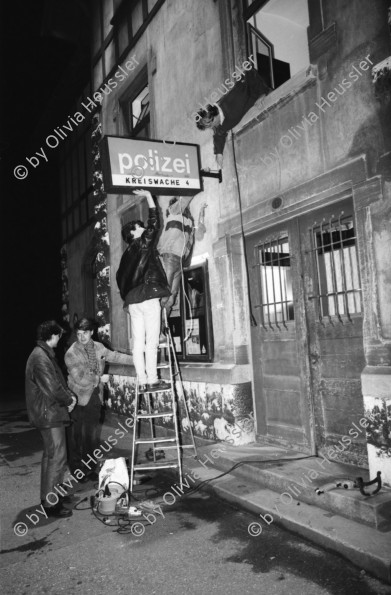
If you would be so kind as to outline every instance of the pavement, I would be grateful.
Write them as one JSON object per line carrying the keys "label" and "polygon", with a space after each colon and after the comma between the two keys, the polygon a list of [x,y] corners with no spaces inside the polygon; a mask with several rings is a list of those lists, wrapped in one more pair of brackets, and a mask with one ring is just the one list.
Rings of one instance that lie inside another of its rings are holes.
{"label": "pavement", "polygon": [[[176,469],[170,470],[172,482],[166,480],[163,501],[168,506],[173,498],[178,499],[196,484],[203,490],[211,492],[239,508],[252,512],[253,520],[247,527],[249,535],[256,536],[272,530],[272,525],[279,525],[331,551],[336,552],[380,580],[391,583],[391,489],[383,488],[376,496],[364,497],[356,490],[336,489],[318,496],[314,489],[338,478],[356,478],[358,474],[368,481],[367,471],[290,451],[257,444],[237,447],[221,442],[213,444],[196,439],[197,449],[196,457],[191,449],[185,449],[183,459],[183,482],[181,487]],[[3,413],[2,433],[6,433],[8,425],[13,427],[13,447],[3,447],[0,453],[8,465],[1,467],[3,481],[9,482],[14,498],[12,506],[18,513],[14,520],[31,528],[36,514],[42,527],[51,521],[39,518],[39,513],[31,509],[32,493],[36,493],[36,486],[28,484],[29,476],[26,466],[38,473],[41,454],[38,441],[30,441],[31,449],[26,445],[29,438],[28,421],[18,421],[15,428],[15,419],[20,418],[25,406],[14,401]],[[130,456],[132,433],[124,417],[108,410],[102,432],[100,444],[104,445],[109,436],[117,436],[117,443],[106,457]],[[63,542],[72,539],[65,521],[56,536]],[[21,481],[20,472],[26,475],[26,491],[12,490],[12,483]],[[9,564],[21,546],[6,549],[5,554]],[[2,529],[2,542],[8,544],[18,539]],[[42,548],[45,544],[45,536],[42,542],[36,538],[25,547]],[[95,491],[91,484],[89,493],[84,490],[82,494],[85,500]],[[166,461],[174,457],[173,451],[166,451]],[[101,531],[98,523],[94,529],[99,536]],[[91,536],[89,524],[85,534]]]}
{"label": "pavement", "polygon": [[[257,517],[249,528],[250,535],[259,535],[274,523],[292,531],[327,549],[338,553],[365,571],[386,582],[391,583],[391,489],[383,486],[378,494],[368,497],[363,496],[358,489],[335,489],[317,496],[315,489],[343,479],[354,481],[359,475],[365,482],[369,480],[368,470],[349,465],[337,463],[321,457],[307,457],[302,454],[275,447],[256,444],[245,446],[235,446],[222,442],[212,444],[208,441],[196,439],[197,458],[191,449],[184,450],[183,463],[183,491],[191,487],[193,478],[197,478],[203,490],[213,492],[219,497],[241,508],[251,512]],[[131,451],[131,432],[121,440],[122,456],[128,456]],[[121,417],[111,413],[107,417],[106,431],[116,428]],[[173,492],[178,493],[179,475],[173,469]],[[175,458],[173,451],[166,451],[167,460]],[[163,437],[167,434],[163,431],[159,434]],[[369,487],[368,492],[374,489]]]}

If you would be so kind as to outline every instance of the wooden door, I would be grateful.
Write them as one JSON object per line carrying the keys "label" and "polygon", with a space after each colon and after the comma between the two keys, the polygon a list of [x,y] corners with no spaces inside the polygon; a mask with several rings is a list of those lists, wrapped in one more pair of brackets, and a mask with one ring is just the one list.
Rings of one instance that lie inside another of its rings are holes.
{"label": "wooden door", "polygon": [[357,423],[363,415],[363,402],[360,377],[365,364],[363,345],[362,314],[362,305],[355,219],[351,199],[301,218],[299,222],[302,261],[304,280],[309,352],[311,373],[311,385],[314,401],[317,449],[321,450],[328,445],[339,445],[338,451],[345,454],[339,458],[354,462],[361,458],[359,450],[365,451],[364,438],[346,448],[339,442],[344,435],[348,436],[353,423]]}
{"label": "wooden door", "polygon": [[252,311],[257,325],[252,327],[252,345],[256,415],[257,419],[257,435],[259,440],[276,443],[309,452],[313,452],[313,436],[311,420],[312,412],[311,396],[309,383],[308,350],[306,339],[306,323],[305,319],[298,222],[294,220],[283,225],[246,238],[247,259],[249,266],[249,281]]}

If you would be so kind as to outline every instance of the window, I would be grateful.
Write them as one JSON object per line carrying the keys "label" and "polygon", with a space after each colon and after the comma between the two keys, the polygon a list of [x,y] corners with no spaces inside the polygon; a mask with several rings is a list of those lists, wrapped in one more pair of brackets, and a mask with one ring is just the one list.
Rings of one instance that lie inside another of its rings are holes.
{"label": "window", "polygon": [[264,328],[279,328],[281,323],[284,327],[288,321],[294,320],[294,314],[292,284],[292,278],[290,258],[290,251],[288,237],[273,240],[260,244],[255,247],[255,264],[259,272],[258,279],[260,287],[261,304],[258,306],[261,310],[262,324]]}
{"label": "window", "polygon": [[95,202],[92,185],[92,159],[90,138],[91,134],[91,128],[86,124],[84,131],[80,129],[80,138],[70,137],[63,144],[61,148],[60,167],[60,175],[62,211],[62,239],[65,241],[85,227],[95,216],[94,206]]}
{"label": "window", "polygon": [[360,285],[355,231],[352,217],[342,218],[342,213],[337,220],[326,221],[319,226],[312,229],[313,251],[317,274],[317,294],[311,297],[317,299],[320,321],[324,317],[336,317],[342,322],[341,316],[346,316],[350,321],[350,315],[360,313],[361,307]]}
{"label": "window", "polygon": [[138,85],[138,90],[126,98],[122,103],[125,120],[130,136],[133,137],[150,138],[150,112],[149,89],[148,84],[145,83],[146,75],[143,76],[144,82],[140,89]]}
{"label": "window", "polygon": [[299,71],[309,65],[309,56],[307,34],[307,29],[309,25],[308,6],[308,0],[245,0],[244,16],[247,24],[248,46],[248,54],[253,54],[257,64],[257,68],[261,75],[269,86],[274,89],[281,85]]}
{"label": "window", "polygon": [[[139,38],[143,33],[157,12],[164,3],[165,0],[132,0],[120,2],[114,0],[114,15],[111,21],[116,48],[116,57],[117,63],[124,57],[131,47],[133,47]],[[110,73],[106,72],[106,76]],[[106,38],[105,43],[108,43]]]}
{"label": "window", "polygon": [[207,267],[207,262],[184,269],[182,284],[168,322],[170,327],[178,358],[187,361],[211,361],[213,357],[213,347],[211,314]]}
{"label": "window", "polygon": [[150,114],[149,91],[148,85],[146,85],[138,95],[133,100],[130,104],[130,111],[132,136],[145,137],[149,137],[150,125]]}

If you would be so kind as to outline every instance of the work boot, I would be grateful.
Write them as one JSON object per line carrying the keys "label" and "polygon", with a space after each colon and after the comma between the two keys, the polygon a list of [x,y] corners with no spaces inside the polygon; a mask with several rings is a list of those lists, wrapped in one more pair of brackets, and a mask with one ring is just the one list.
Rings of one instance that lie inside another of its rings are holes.
{"label": "work boot", "polygon": [[61,501],[55,506],[51,506],[49,507],[43,506],[44,511],[48,518],[67,518],[73,515],[72,510],[70,510],[64,507],[63,507]]}

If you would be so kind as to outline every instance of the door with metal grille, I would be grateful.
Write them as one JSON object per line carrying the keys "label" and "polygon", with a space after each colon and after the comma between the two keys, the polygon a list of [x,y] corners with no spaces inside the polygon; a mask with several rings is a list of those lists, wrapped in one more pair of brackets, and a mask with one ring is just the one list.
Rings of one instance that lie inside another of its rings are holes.
{"label": "door with metal grille", "polygon": [[259,440],[266,440],[302,450],[308,452],[312,451],[311,414],[311,398],[308,381],[308,351],[306,343],[305,320],[298,221],[296,220],[246,238],[247,259],[250,266],[249,272],[251,301],[252,309],[257,325],[252,327],[252,346],[254,377],[255,401],[257,416],[257,432]]}
{"label": "door with metal grille", "polygon": [[[362,322],[362,303],[355,219],[351,200],[348,200],[300,219],[300,235],[304,280],[310,364],[310,377],[314,406],[317,449],[324,450],[327,446],[336,444],[363,415],[363,400],[361,390],[361,373],[365,365]],[[353,461],[361,446],[350,445],[347,460]]]}

